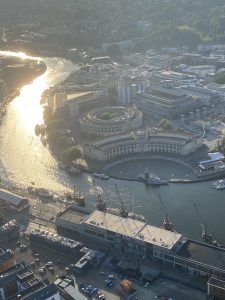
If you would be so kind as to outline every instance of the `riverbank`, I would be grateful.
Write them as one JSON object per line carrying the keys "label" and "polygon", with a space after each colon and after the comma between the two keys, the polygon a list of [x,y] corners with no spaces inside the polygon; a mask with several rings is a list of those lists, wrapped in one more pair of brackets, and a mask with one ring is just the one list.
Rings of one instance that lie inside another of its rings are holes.
{"label": "riverbank", "polygon": [[[0,111],[3,116],[7,105],[9,103],[18,96],[19,96],[21,88],[26,85],[31,83],[34,80],[45,73],[47,69],[46,65],[43,61],[38,63],[34,60],[29,59],[29,61],[23,60],[19,57],[14,57],[10,59],[6,58],[2,55],[5,65],[2,69],[3,69],[3,77],[4,83],[7,88],[7,93],[5,94],[2,102],[0,102]],[[11,66],[10,63],[14,63]],[[7,63],[4,61],[7,60]]]}
{"label": "riverbank", "polygon": [[[150,155],[144,155],[144,157],[140,155],[138,156],[125,157],[121,159],[107,163],[103,162],[89,161],[88,168],[82,168],[82,171],[89,173],[99,172],[100,173],[104,173],[110,177],[117,180],[135,182],[142,182],[138,177],[139,175],[136,168],[134,166],[134,171],[130,170],[126,170],[126,166],[130,165],[133,162],[140,162],[144,160],[145,164],[143,164],[142,173],[146,166],[148,167],[152,161],[160,161],[162,165],[167,161],[168,162],[180,165],[186,170],[183,175],[184,176],[176,177],[173,173],[171,177],[167,178],[168,183],[177,184],[187,184],[205,182],[220,179],[225,177],[225,170],[221,171],[204,174],[200,174],[196,162],[190,160],[190,156],[182,158],[173,157],[167,156],[154,155],[148,154]],[[158,174],[156,170],[155,174],[161,178],[162,174]]]}

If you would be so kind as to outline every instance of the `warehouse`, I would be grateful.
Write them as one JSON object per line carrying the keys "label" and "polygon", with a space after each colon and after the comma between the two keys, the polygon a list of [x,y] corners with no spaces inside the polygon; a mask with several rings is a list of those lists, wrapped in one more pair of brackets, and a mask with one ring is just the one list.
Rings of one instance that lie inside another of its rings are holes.
{"label": "warehouse", "polygon": [[13,193],[6,190],[0,189],[0,205],[1,207],[6,209],[7,210],[19,212],[29,209],[29,200],[21,196],[19,196]]}

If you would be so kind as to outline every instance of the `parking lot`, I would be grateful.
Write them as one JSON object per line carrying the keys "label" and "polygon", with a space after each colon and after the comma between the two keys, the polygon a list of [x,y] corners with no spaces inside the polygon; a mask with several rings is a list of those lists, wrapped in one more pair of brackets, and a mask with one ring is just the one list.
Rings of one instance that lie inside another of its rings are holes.
{"label": "parking lot", "polygon": [[[82,292],[88,299],[92,298],[96,298],[96,295],[100,295],[100,299],[117,300],[121,298],[116,289],[119,285],[120,281],[125,278],[132,282],[134,288],[137,292],[132,299],[137,300],[166,299],[181,300],[187,300],[189,299],[202,300],[206,298],[206,294],[198,290],[188,287],[187,286],[165,278],[161,276],[151,283],[141,282],[132,278],[129,278],[115,271],[111,263],[111,258],[108,256],[99,269],[95,269],[93,268],[80,275],[75,275],[75,281],[79,287],[88,288],[86,287],[91,286],[90,291],[94,288],[98,289],[98,293],[91,294],[91,293]],[[30,265],[34,273],[43,278],[47,278],[50,282],[54,282],[54,280],[62,275],[68,274],[72,276],[74,275],[67,269],[69,265],[77,261],[80,258],[66,256],[61,253],[58,253],[50,249],[44,248],[40,245],[30,245],[28,240],[25,238],[21,238],[21,245],[27,245],[27,250],[21,250],[18,246],[14,250],[15,256],[17,263],[24,261],[28,265]],[[45,272],[40,272],[41,268]]]}
{"label": "parking lot", "polygon": [[[186,286],[170,280],[160,277],[152,283],[146,284],[132,278],[128,278],[122,275],[109,270],[109,266],[107,261],[97,270],[93,269],[84,274],[76,277],[76,281],[78,285],[83,284],[86,286],[91,285],[101,290],[104,295],[106,299],[113,300],[117,300],[121,298],[116,291],[116,288],[119,284],[122,279],[126,278],[132,282],[137,293],[134,297],[134,299],[143,300],[160,299],[187,300],[191,299],[200,300],[206,299],[206,293],[200,291]],[[106,286],[106,283],[109,279],[109,275],[113,275],[114,277],[112,286]]]}
{"label": "parking lot", "polygon": [[[49,281],[52,282],[54,281],[56,277],[66,273],[65,268],[76,261],[76,257],[71,257],[63,255],[60,253],[55,252],[50,249],[44,248],[40,245],[32,245],[31,248],[27,242],[28,249],[22,252],[18,246],[14,252],[17,263],[24,262],[31,267],[34,273],[43,278],[48,278]],[[45,267],[48,262],[52,262],[52,266]],[[39,271],[44,268],[44,272]],[[49,267],[54,268],[49,270]]]}
{"label": "parking lot", "polygon": [[[145,300],[157,299],[190,300],[188,299],[202,300],[206,298],[206,294],[202,292],[185,286],[178,283],[173,282],[166,279],[158,278],[157,280],[147,286],[145,285],[141,285],[137,282],[131,279],[134,284],[134,288],[137,290],[137,294],[135,295],[134,299]],[[113,287],[106,287],[104,283],[107,278],[107,275],[103,276],[104,275],[97,275],[95,270],[85,275],[76,278],[77,283],[80,284],[81,282],[86,286],[91,285],[100,289],[105,296],[106,299],[113,300],[117,300],[121,298],[116,291],[116,287],[119,283],[121,279],[118,277],[115,279]]]}

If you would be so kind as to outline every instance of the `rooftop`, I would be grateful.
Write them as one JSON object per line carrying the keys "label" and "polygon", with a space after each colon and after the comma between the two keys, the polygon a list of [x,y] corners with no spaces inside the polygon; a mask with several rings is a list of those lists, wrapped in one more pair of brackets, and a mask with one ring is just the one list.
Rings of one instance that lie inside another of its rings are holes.
{"label": "rooftop", "polygon": [[115,215],[108,213],[95,210],[89,217],[85,219],[82,223],[89,226],[99,228],[120,234],[121,235],[152,244],[170,249],[172,249],[174,245],[178,242],[182,235],[177,233],[167,231],[163,229],[149,225],[141,221],[129,218],[125,218]]}
{"label": "rooftop", "polygon": [[136,237],[137,239],[156,245],[167,248],[172,249],[173,247],[179,240],[182,236],[182,235],[175,232],[168,231],[161,228],[149,225],[146,225],[143,229]]}
{"label": "rooftop", "polygon": [[225,290],[225,281],[212,277],[211,277],[208,283],[209,284],[215,287],[220,288],[224,290]]}
{"label": "rooftop", "polygon": [[206,265],[212,266],[219,269],[225,269],[225,250],[208,244],[201,243],[196,241],[188,240],[178,252],[177,254],[182,257],[196,261],[197,261]]}
{"label": "rooftop", "polygon": [[179,79],[194,79],[195,77],[195,76],[187,74],[180,72],[169,71],[163,70],[164,71],[160,71],[159,74],[160,76],[164,76],[175,77]]}
{"label": "rooftop", "polygon": [[8,202],[10,204],[18,206],[22,203],[25,198],[17,195],[5,190],[1,189],[0,190],[0,200],[2,200]]}
{"label": "rooftop", "polygon": [[95,96],[93,91],[86,91],[84,92],[75,92],[71,94],[67,94],[67,96],[66,97],[68,102],[72,102],[82,100],[84,97],[84,99],[88,98],[95,97]]}
{"label": "rooftop", "polygon": [[13,254],[11,250],[9,249],[8,249],[5,251],[4,252],[1,248],[0,250],[0,265],[4,262],[12,258],[13,258]]}
{"label": "rooftop", "polygon": [[10,300],[18,299],[18,298],[22,300],[42,300],[49,299],[55,295],[59,293],[58,292],[56,287],[54,284],[44,285],[43,283],[41,287],[36,289],[33,287],[32,286],[32,290],[25,290],[20,293],[21,298],[20,296],[19,298],[17,294],[15,297],[11,297]]}
{"label": "rooftop", "polygon": [[225,91],[225,87],[224,83],[223,85],[215,83],[210,83],[212,84],[208,84],[207,87],[209,89],[216,90],[217,91],[224,92]]}
{"label": "rooftop", "polygon": [[58,216],[59,219],[64,221],[72,223],[79,224],[91,213],[85,210],[80,209],[80,210],[70,207],[67,209]]}
{"label": "rooftop", "polygon": [[68,277],[63,277],[65,278],[60,278],[55,281],[54,283],[59,289],[64,291],[67,297],[72,299],[87,300],[87,299],[84,295],[80,293],[78,288],[77,285],[74,284],[74,280],[73,279]]}
{"label": "rooftop", "polygon": [[111,146],[127,144],[128,143],[136,143],[140,140],[137,139],[139,138],[141,133],[145,141],[157,142],[161,143],[161,142],[177,144],[178,145],[184,145],[192,140],[192,139],[197,137],[198,136],[190,132],[165,131],[156,131],[149,129],[150,130],[140,131],[134,131],[136,132],[118,134],[114,136],[108,136],[100,138],[98,138],[90,142],[91,145],[95,147],[102,148],[107,148]]}

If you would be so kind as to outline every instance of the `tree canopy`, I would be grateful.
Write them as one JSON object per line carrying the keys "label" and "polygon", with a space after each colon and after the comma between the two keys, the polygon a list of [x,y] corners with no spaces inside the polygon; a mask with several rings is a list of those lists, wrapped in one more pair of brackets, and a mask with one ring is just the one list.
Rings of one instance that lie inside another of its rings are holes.
{"label": "tree canopy", "polygon": [[[61,0],[53,1],[31,0],[9,0],[1,2],[0,19],[0,27],[14,26],[14,32],[20,31],[19,24],[30,24],[32,19],[32,25],[40,33],[45,34],[49,29],[53,29],[58,32],[57,40],[69,45],[77,45],[101,46],[102,43],[108,42],[114,44],[109,49],[110,55],[115,56],[120,55],[120,50],[116,43],[125,40],[138,38],[136,45],[136,49],[144,50],[150,47],[173,46],[173,47],[185,45],[193,47],[199,42],[204,43],[210,42],[219,43],[225,43],[225,4],[224,0],[84,0]],[[151,29],[142,36],[137,28],[137,21],[143,20],[152,24]]]}
{"label": "tree canopy", "polygon": [[159,124],[160,128],[162,128],[164,130],[171,130],[172,129],[172,125],[170,121],[166,119],[162,119]]}

